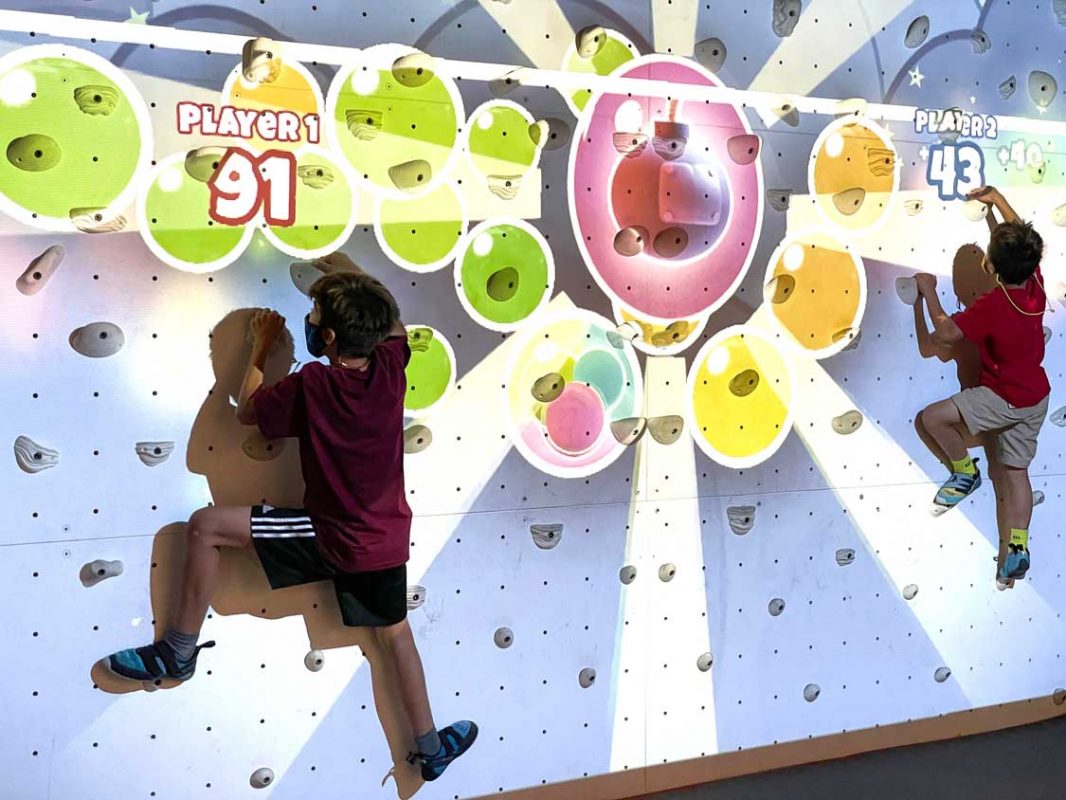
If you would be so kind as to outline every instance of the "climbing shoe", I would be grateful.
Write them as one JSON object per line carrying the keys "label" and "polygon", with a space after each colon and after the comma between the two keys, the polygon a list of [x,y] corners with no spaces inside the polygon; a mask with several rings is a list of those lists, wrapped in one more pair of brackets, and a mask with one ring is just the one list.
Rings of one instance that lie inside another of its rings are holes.
{"label": "climbing shoe", "polygon": [[150,645],[138,648],[122,650],[107,657],[104,661],[106,668],[115,675],[131,680],[136,680],[158,686],[163,679],[185,681],[192,677],[195,671],[197,657],[201,649],[215,647],[215,642],[211,641],[198,645],[192,658],[186,661],[179,660],[175,652],[166,641],[160,640]]}
{"label": "climbing shoe", "polygon": [[997,571],[997,579],[1005,581],[1009,579],[1024,579],[1030,566],[1030,554],[1028,548],[1010,544],[1008,548],[1008,553],[1004,561]]}
{"label": "climbing shoe", "polygon": [[438,732],[442,747],[436,754],[410,753],[407,757],[407,761],[413,764],[420,760],[422,778],[428,782],[434,781],[441,776],[450,763],[467,751],[478,737],[478,727],[474,722],[463,720],[448,726]]}
{"label": "climbing shoe", "polygon": [[[939,516],[952,508],[980,487],[982,480],[979,468],[974,474],[959,472],[953,472],[949,478],[940,488],[935,496],[931,511],[934,516]],[[974,458],[975,463],[979,460]]]}

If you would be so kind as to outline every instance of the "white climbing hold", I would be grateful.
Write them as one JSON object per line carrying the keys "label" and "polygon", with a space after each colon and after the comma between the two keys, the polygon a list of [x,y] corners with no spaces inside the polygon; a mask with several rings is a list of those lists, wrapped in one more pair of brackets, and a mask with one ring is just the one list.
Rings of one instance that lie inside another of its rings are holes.
{"label": "white climbing hold", "polygon": [[202,183],[208,183],[211,179],[226,155],[227,149],[219,146],[202,146],[188,151],[184,161],[184,169],[190,177]]}
{"label": "white climbing hold", "polygon": [[786,211],[789,207],[790,203],[790,199],[793,193],[793,189],[768,189],[766,192],[766,199],[770,206],[777,211]]}
{"label": "white climbing hold", "polygon": [[737,164],[743,166],[752,164],[758,157],[761,147],[761,140],[756,134],[741,134],[730,137],[727,141],[727,152],[731,160]]}
{"label": "white climbing hold", "polygon": [[559,544],[563,531],[563,524],[559,523],[552,523],[548,524],[534,524],[530,525],[530,530],[534,543],[539,549],[546,550],[552,549]]}
{"label": "white climbing hold", "polygon": [[642,331],[639,325],[633,321],[627,321],[620,324],[613,330],[606,331],[606,337],[609,343],[617,349],[623,349],[626,343],[631,343],[641,336]]}
{"label": "white climbing hold", "polygon": [[422,452],[428,448],[432,442],[432,431],[427,427],[420,424],[414,424],[404,430],[404,454],[416,454]]}
{"label": "white climbing hold", "polygon": [[494,641],[497,647],[501,649],[507,649],[513,644],[514,636],[512,630],[506,627],[501,627],[496,630],[494,634]]}
{"label": "white climbing hold", "polygon": [[905,599],[909,601],[914,599],[914,598],[918,593],[919,590],[917,584],[907,584],[904,588],[902,593]]}
{"label": "white climbing hold", "polygon": [[911,216],[915,216],[921,212],[923,208],[923,201],[920,199],[912,199],[904,201],[904,208],[907,214]]}
{"label": "white climbing hold", "polygon": [[622,584],[629,585],[636,579],[637,573],[637,567],[630,565],[626,565],[621,568],[619,574],[619,578]]}
{"label": "white climbing hold", "polygon": [[285,450],[285,439],[268,440],[257,427],[242,443],[242,450],[246,456],[254,460],[265,462],[273,460]]}
{"label": "white climbing hold", "polygon": [[649,236],[647,229],[642,226],[628,226],[620,230],[614,237],[613,244],[615,251],[620,255],[627,257],[632,257],[644,252],[648,242]]}
{"label": "white climbing hold", "polygon": [[306,296],[309,295],[310,288],[318,278],[322,277],[326,273],[310,262],[295,262],[290,265],[290,277],[297,290]]}
{"label": "white climbing hold", "polygon": [[512,174],[504,175],[496,174],[486,175],[487,184],[491,193],[497,197],[504,200],[511,200],[516,198],[520,189],[522,176],[521,174]]}
{"label": "white climbing hold", "polygon": [[961,206],[964,214],[969,221],[978,222],[984,220],[988,213],[989,206],[979,200],[973,199],[963,202]]}
{"label": "white climbing hold", "polygon": [[1066,0],[1053,0],[1052,7],[1057,20],[1060,25],[1066,26]]}
{"label": "white climbing hold", "polygon": [[772,113],[781,120],[791,127],[797,127],[800,120],[799,112],[795,104],[791,101],[787,99],[779,99],[771,109]]}
{"label": "white climbing hold", "polygon": [[951,670],[946,667],[938,667],[933,675],[936,682],[941,683],[945,682],[951,675]]}
{"label": "white climbing hold", "polygon": [[264,767],[258,769],[253,772],[250,778],[250,785],[257,789],[265,788],[274,782],[274,772],[269,768]]}
{"label": "white climbing hold", "polygon": [[942,130],[938,132],[938,137],[942,143],[953,143],[957,142],[960,136],[960,129],[962,125],[963,113],[961,109],[957,107],[953,107],[945,111],[945,118],[949,115],[953,115],[955,123],[954,127],[949,130]]}
{"label": "white climbing hold", "polygon": [[676,566],[672,563],[665,563],[660,566],[658,573],[660,580],[664,582],[670,582],[676,574]]}
{"label": "white climbing hold", "polygon": [[1032,497],[1032,503],[1033,507],[1034,507],[1044,502],[1045,498],[1045,493],[1041,490],[1033,490]]}
{"label": "white climbing hold", "polygon": [[388,168],[387,172],[394,185],[401,190],[409,192],[418,192],[432,180],[432,168],[428,161],[421,159],[414,159]]}
{"label": "white climbing hold", "polygon": [[24,471],[33,474],[57,466],[59,462],[59,452],[43,446],[26,436],[20,435],[15,439],[14,446],[15,457],[19,467]]}
{"label": "white climbing hold", "polygon": [[122,560],[114,560],[110,561],[98,559],[83,565],[79,573],[79,577],[83,585],[88,588],[110,578],[119,576],[123,573],[124,567]]}
{"label": "white climbing hold", "polygon": [[863,415],[857,410],[852,409],[832,419],[831,424],[834,431],[841,435],[848,435],[854,432],[862,425],[863,419]]}
{"label": "white climbing hold", "polygon": [[1028,164],[1026,168],[1029,177],[1032,183],[1037,184],[1042,184],[1046,171],[1048,162],[1046,160],[1036,164]]}
{"label": "white climbing hold", "polygon": [[60,245],[52,245],[35,258],[31,262],[16,280],[16,289],[24,295],[33,296],[43,288],[59,266],[65,254],[64,248]]}
{"label": "white climbing hold", "polygon": [[904,42],[905,46],[910,49],[914,49],[922,45],[925,41],[928,35],[930,27],[930,22],[927,16],[923,15],[914,19],[909,25],[905,35]]}
{"label": "white climbing hold", "polygon": [[590,59],[603,50],[607,41],[607,34],[604,28],[597,25],[593,25],[580,29],[575,36],[575,45],[577,53],[582,59]]}
{"label": "white climbing hold", "polygon": [[305,666],[309,671],[316,672],[320,671],[324,666],[324,655],[323,651],[316,649],[312,649],[307,652],[304,659]]}
{"label": "white climbing hold", "polygon": [[895,278],[895,287],[897,295],[902,302],[907,305],[912,306],[917,302],[919,294],[916,279],[912,276],[903,276]]}
{"label": "white climbing hold", "polygon": [[1066,406],[1058,408],[1049,415],[1050,422],[1059,427],[1066,427]]}
{"label": "white climbing hold", "polygon": [[844,352],[857,349],[861,338],[861,329],[854,329],[851,340],[848,345],[841,351]]}
{"label": "white climbing hold", "polygon": [[855,553],[854,549],[848,548],[842,548],[837,550],[835,555],[837,564],[840,566],[846,566],[852,564],[855,559]]}
{"label": "white climbing hold", "polygon": [[146,465],[152,467],[157,466],[167,460],[174,448],[175,444],[173,441],[144,441],[135,443],[135,451],[139,459]]}
{"label": "white climbing hold", "polygon": [[618,443],[625,446],[629,446],[634,444],[641,439],[647,428],[647,420],[642,417],[631,417],[613,421],[610,424],[612,434]]}
{"label": "white climbing hold", "polygon": [[108,322],[94,322],[76,329],[71,333],[68,340],[71,347],[82,355],[93,358],[100,358],[112,356],[124,346],[124,336],[122,330],[115,324]]}
{"label": "white climbing hold", "polygon": [[428,592],[424,586],[415,584],[407,587],[406,593],[407,601],[407,608],[409,611],[419,609],[424,603]]}
{"label": "white climbing hold", "polygon": [[580,671],[578,678],[580,686],[583,688],[589,688],[594,684],[596,677],[596,671],[591,668],[585,668]]}
{"label": "white climbing hold", "polygon": [[727,508],[727,518],[730,529],[737,535],[745,535],[751,531],[755,523],[756,506],[744,505],[746,506],[732,506]]}
{"label": "white climbing hold", "polygon": [[768,605],[768,610],[771,616],[778,616],[782,614],[786,605],[784,600],[780,598],[773,598]]}
{"label": "white climbing hold", "polygon": [[1017,82],[1015,76],[1012,75],[998,85],[998,89],[1002,99],[1007,100],[1012,96],[1016,89]]}
{"label": "white climbing hold", "polygon": [[982,54],[988,51],[991,46],[991,40],[987,33],[979,29],[974,29],[970,35],[971,44],[975,54]]}
{"label": "white climbing hold", "polygon": [[1057,226],[1066,226],[1066,204],[1058,206],[1051,212],[1052,222]]}
{"label": "white climbing hold", "polygon": [[845,216],[851,216],[858,212],[864,202],[866,195],[866,190],[861,187],[854,187],[833,194],[832,201],[838,212]]}
{"label": "white climbing hold", "polygon": [[1052,336],[1052,330],[1047,326],[1042,326],[1043,335],[1045,346],[1049,342]]}
{"label": "white climbing hold", "polygon": [[561,395],[564,390],[566,382],[562,375],[556,372],[552,372],[546,374],[535,380],[531,388],[531,392],[534,398],[540,402],[545,403],[550,403],[557,399]]}
{"label": "white climbing hold", "polygon": [[69,217],[73,225],[81,232],[93,234],[115,232],[124,230],[127,225],[127,219],[121,215],[110,218],[106,217],[104,213],[105,209],[98,207],[79,207],[70,209]]}
{"label": "white climbing hold", "polygon": [[491,94],[496,97],[501,97],[513,91],[522,85],[523,78],[528,71],[527,68],[519,67],[519,68],[511,70],[505,74],[489,81],[489,89]]}
{"label": "white climbing hold", "polygon": [[1048,108],[1057,95],[1057,83],[1055,78],[1048,73],[1041,70],[1033,70],[1028,77],[1028,88],[1031,99],[1039,108]]}
{"label": "white climbing hold", "polygon": [[727,56],[727,49],[725,44],[720,38],[712,37],[694,44],[693,56],[704,68],[713,73],[717,73],[723,66]]}
{"label": "white climbing hold", "polygon": [[865,116],[868,108],[868,102],[863,98],[848,98],[837,101],[833,104],[832,111],[833,115],[839,117],[847,119],[852,124]]}
{"label": "white climbing hold", "polygon": [[803,692],[804,699],[809,702],[813,702],[820,696],[820,687],[816,684],[812,683],[805,686]]}
{"label": "white climbing hold", "polygon": [[653,240],[653,248],[656,255],[662,258],[675,258],[682,254],[687,247],[689,242],[688,233],[683,227],[671,226],[660,231]]}
{"label": "white climbing hold", "polygon": [[267,37],[257,37],[246,41],[242,49],[242,75],[245,81],[253,84],[274,82],[281,73],[282,63],[282,49],[279,43]]}
{"label": "white climbing hold", "polygon": [[433,57],[423,52],[414,52],[399,57],[393,63],[391,70],[393,78],[400,84],[408,88],[418,88],[424,86],[434,79],[434,61]]}
{"label": "white climbing hold", "polygon": [[681,437],[684,426],[684,419],[679,415],[667,415],[647,419],[647,429],[654,440],[662,445],[670,445],[676,442]]}
{"label": "white climbing hold", "polygon": [[689,134],[689,127],[685,124],[667,120],[659,120],[654,123],[654,136],[652,141],[653,151],[666,161],[674,161],[684,154]]}
{"label": "white climbing hold", "polygon": [[1053,693],[1052,698],[1055,705],[1060,706],[1066,703],[1066,689],[1060,688],[1056,688]]}
{"label": "white climbing hold", "polygon": [[790,36],[793,32],[798,22],[802,8],[802,0],[773,0],[772,15],[772,29],[777,36],[783,38]]}
{"label": "white climbing hold", "polygon": [[710,652],[706,652],[697,657],[697,667],[700,671],[705,672],[709,671],[713,664],[713,656]]}

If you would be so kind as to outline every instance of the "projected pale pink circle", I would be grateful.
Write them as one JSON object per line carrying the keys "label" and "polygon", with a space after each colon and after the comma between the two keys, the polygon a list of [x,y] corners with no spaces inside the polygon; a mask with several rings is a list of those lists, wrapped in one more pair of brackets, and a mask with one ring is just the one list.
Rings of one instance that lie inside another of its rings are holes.
{"label": "projected pale pink circle", "polygon": [[[751,263],[761,225],[763,195],[760,159],[741,165],[730,157],[727,143],[732,137],[752,134],[744,116],[733,104],[609,93],[596,96],[585,109],[570,157],[568,192],[572,220],[582,256],[599,286],[628,312],[653,321],[668,322],[709,313],[720,307],[739,285]],[[722,86],[717,78],[692,61],[664,55],[648,55],[630,62],[618,75],[673,85]],[[615,236],[625,229],[639,229],[643,235],[636,253],[621,253]]]}
{"label": "projected pale pink circle", "polygon": [[580,454],[588,450],[597,442],[604,427],[605,410],[599,393],[584,383],[571,383],[566,385],[560,396],[548,405],[545,414],[545,424],[549,439],[563,451],[574,454]]}

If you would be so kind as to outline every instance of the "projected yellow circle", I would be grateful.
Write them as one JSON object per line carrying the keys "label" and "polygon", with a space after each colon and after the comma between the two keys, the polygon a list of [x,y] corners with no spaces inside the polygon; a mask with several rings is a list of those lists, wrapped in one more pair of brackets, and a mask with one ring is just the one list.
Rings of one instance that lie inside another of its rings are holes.
{"label": "projected yellow circle", "polygon": [[688,377],[689,425],[698,446],[715,462],[731,468],[749,467],[767,459],[779,448],[791,428],[793,417],[792,411],[793,379],[786,357],[770,335],[757,328],[743,325],[728,327],[712,337],[697,354]]}
{"label": "projected yellow circle", "polygon": [[819,212],[826,221],[848,233],[868,232],[887,219],[891,201],[899,186],[899,158],[887,134],[877,123],[866,120],[859,122],[841,118],[829,124],[820,134],[813,147],[808,174],[809,187]]}
{"label": "projected yellow circle", "polygon": [[[276,149],[292,151],[299,149],[306,143],[316,143],[311,141],[304,121],[306,116],[312,114],[321,116],[323,104],[322,95],[316,80],[305,67],[296,62],[284,62],[275,81],[254,84],[246,82],[241,75],[241,68],[238,64],[228,76],[222,92],[222,97],[225,104],[244,109],[280,111],[292,112],[300,118],[299,141],[265,140],[259,136],[257,127],[251,139],[245,140],[255,149],[261,151]],[[312,126],[312,131],[322,138],[325,134]]]}

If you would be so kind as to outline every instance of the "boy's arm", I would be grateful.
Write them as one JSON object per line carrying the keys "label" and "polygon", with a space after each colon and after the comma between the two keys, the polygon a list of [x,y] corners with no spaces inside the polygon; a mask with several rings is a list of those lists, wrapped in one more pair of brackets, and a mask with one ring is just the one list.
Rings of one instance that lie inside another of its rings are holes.
{"label": "boy's arm", "polygon": [[253,345],[251,357],[244,376],[238,400],[236,413],[239,421],[246,425],[255,425],[257,421],[254,406],[251,401],[252,396],[262,386],[264,379],[264,368],[266,360],[266,350]]}
{"label": "boy's arm", "polygon": [[921,294],[913,306],[914,312],[914,322],[919,354],[924,358],[929,358],[935,355],[943,362],[947,362],[953,358],[952,349],[934,342],[927,327],[923,303],[923,298]]}
{"label": "boy's arm", "polygon": [[[1011,223],[1019,221],[1019,217],[996,187],[988,186],[983,186],[967,194],[968,199],[976,199],[998,210],[1003,218],[1004,222]],[[994,230],[997,225],[989,208],[989,213],[986,217],[990,230]]]}
{"label": "boy's arm", "polygon": [[929,309],[929,314],[935,329],[932,335],[932,339],[935,344],[951,348],[965,337],[962,331],[952,318],[945,313],[936,292],[936,276],[920,272],[916,277],[919,293],[924,298]]}

